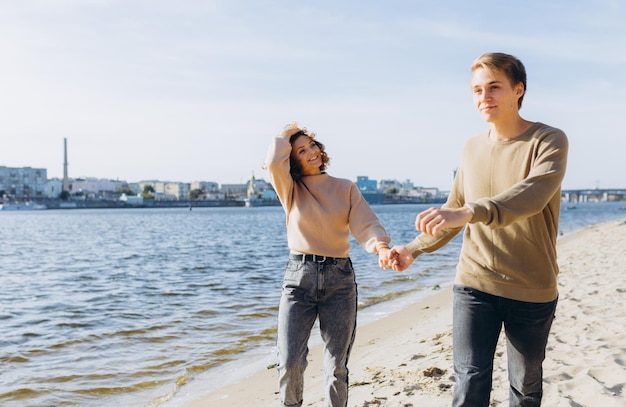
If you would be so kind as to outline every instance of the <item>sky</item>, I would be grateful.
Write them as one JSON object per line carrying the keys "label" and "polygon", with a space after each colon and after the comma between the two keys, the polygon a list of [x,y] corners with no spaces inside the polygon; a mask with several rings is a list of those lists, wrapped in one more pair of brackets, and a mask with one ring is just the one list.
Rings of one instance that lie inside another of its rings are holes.
{"label": "sky", "polygon": [[449,190],[465,139],[488,129],[473,105],[469,84],[471,62],[484,52],[505,52],[517,56],[527,68],[528,86],[521,114],[526,120],[539,121],[564,130],[570,141],[569,161],[562,188],[626,188],[624,157],[626,150],[626,7],[622,0],[434,1],[410,0],[309,1],[223,0],[0,0],[0,166],[46,168],[49,178],[63,176],[64,142],[66,138],[70,178],[91,177],[129,181],[155,180],[181,182],[212,181],[221,184],[244,183],[251,177],[269,179],[262,166],[270,140],[292,121],[316,133],[332,160],[327,171],[335,177],[410,180],[414,185]]}

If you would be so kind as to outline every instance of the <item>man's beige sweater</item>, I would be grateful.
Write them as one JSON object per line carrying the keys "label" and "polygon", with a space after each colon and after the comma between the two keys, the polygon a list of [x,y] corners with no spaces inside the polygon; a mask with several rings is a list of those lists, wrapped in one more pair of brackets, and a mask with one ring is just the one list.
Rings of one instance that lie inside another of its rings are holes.
{"label": "man's beige sweater", "polygon": [[289,158],[291,151],[291,144],[284,137],[275,137],[269,147],[265,163],[269,172],[270,179],[286,214],[288,246],[294,252],[334,257],[349,257],[350,245],[350,232],[359,244],[367,251],[375,253],[381,244],[389,244],[390,239],[378,218],[353,182],[348,180],[332,177],[325,173],[303,177],[302,181],[295,183],[290,174]]}
{"label": "man's beige sweater", "polygon": [[[563,131],[535,122],[527,131],[512,140],[502,141],[491,141],[486,133],[473,137],[466,142],[452,189],[444,207],[449,208],[470,207],[475,214],[465,229],[455,283],[471,287],[498,296],[528,302],[550,302],[558,296],[557,287],[558,268],[556,254],[560,210],[561,184],[565,173],[569,141]],[[407,247],[414,256],[435,251],[450,241],[462,228],[443,231],[435,237],[419,234]]]}

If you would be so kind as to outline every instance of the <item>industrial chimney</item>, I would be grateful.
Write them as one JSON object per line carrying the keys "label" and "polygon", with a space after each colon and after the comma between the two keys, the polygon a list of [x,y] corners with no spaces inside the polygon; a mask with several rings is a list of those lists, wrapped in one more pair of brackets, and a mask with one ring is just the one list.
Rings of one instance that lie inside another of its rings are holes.
{"label": "industrial chimney", "polygon": [[68,191],[69,193],[69,186],[68,171],[67,150],[67,138],[64,138],[64,161],[63,178],[62,191]]}

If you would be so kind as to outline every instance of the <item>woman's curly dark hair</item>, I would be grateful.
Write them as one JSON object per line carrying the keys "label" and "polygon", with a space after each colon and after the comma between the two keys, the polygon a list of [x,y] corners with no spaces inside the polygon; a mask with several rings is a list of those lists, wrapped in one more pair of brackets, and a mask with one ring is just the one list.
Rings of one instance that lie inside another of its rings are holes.
{"label": "woman's curly dark hair", "polygon": [[[330,163],[330,159],[325,150],[325,146],[320,142],[314,139],[315,137],[315,133],[309,133],[306,128],[302,128],[297,132],[290,137],[289,141],[291,145],[298,137],[302,136],[306,136],[311,138],[315,144],[319,147],[321,156],[322,163],[320,166],[320,171],[324,172]],[[297,160],[290,154],[290,173],[295,182],[299,182],[303,177],[302,168]]]}

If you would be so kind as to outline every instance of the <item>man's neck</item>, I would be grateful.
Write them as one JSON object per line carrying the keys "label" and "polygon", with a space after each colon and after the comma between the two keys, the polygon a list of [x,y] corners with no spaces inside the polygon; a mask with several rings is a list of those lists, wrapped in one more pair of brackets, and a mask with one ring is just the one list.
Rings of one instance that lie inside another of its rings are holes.
{"label": "man's neck", "polygon": [[491,127],[489,131],[489,139],[496,141],[504,141],[513,139],[517,137],[526,131],[534,123],[526,120],[518,116],[515,120],[509,121],[502,123],[491,123]]}

